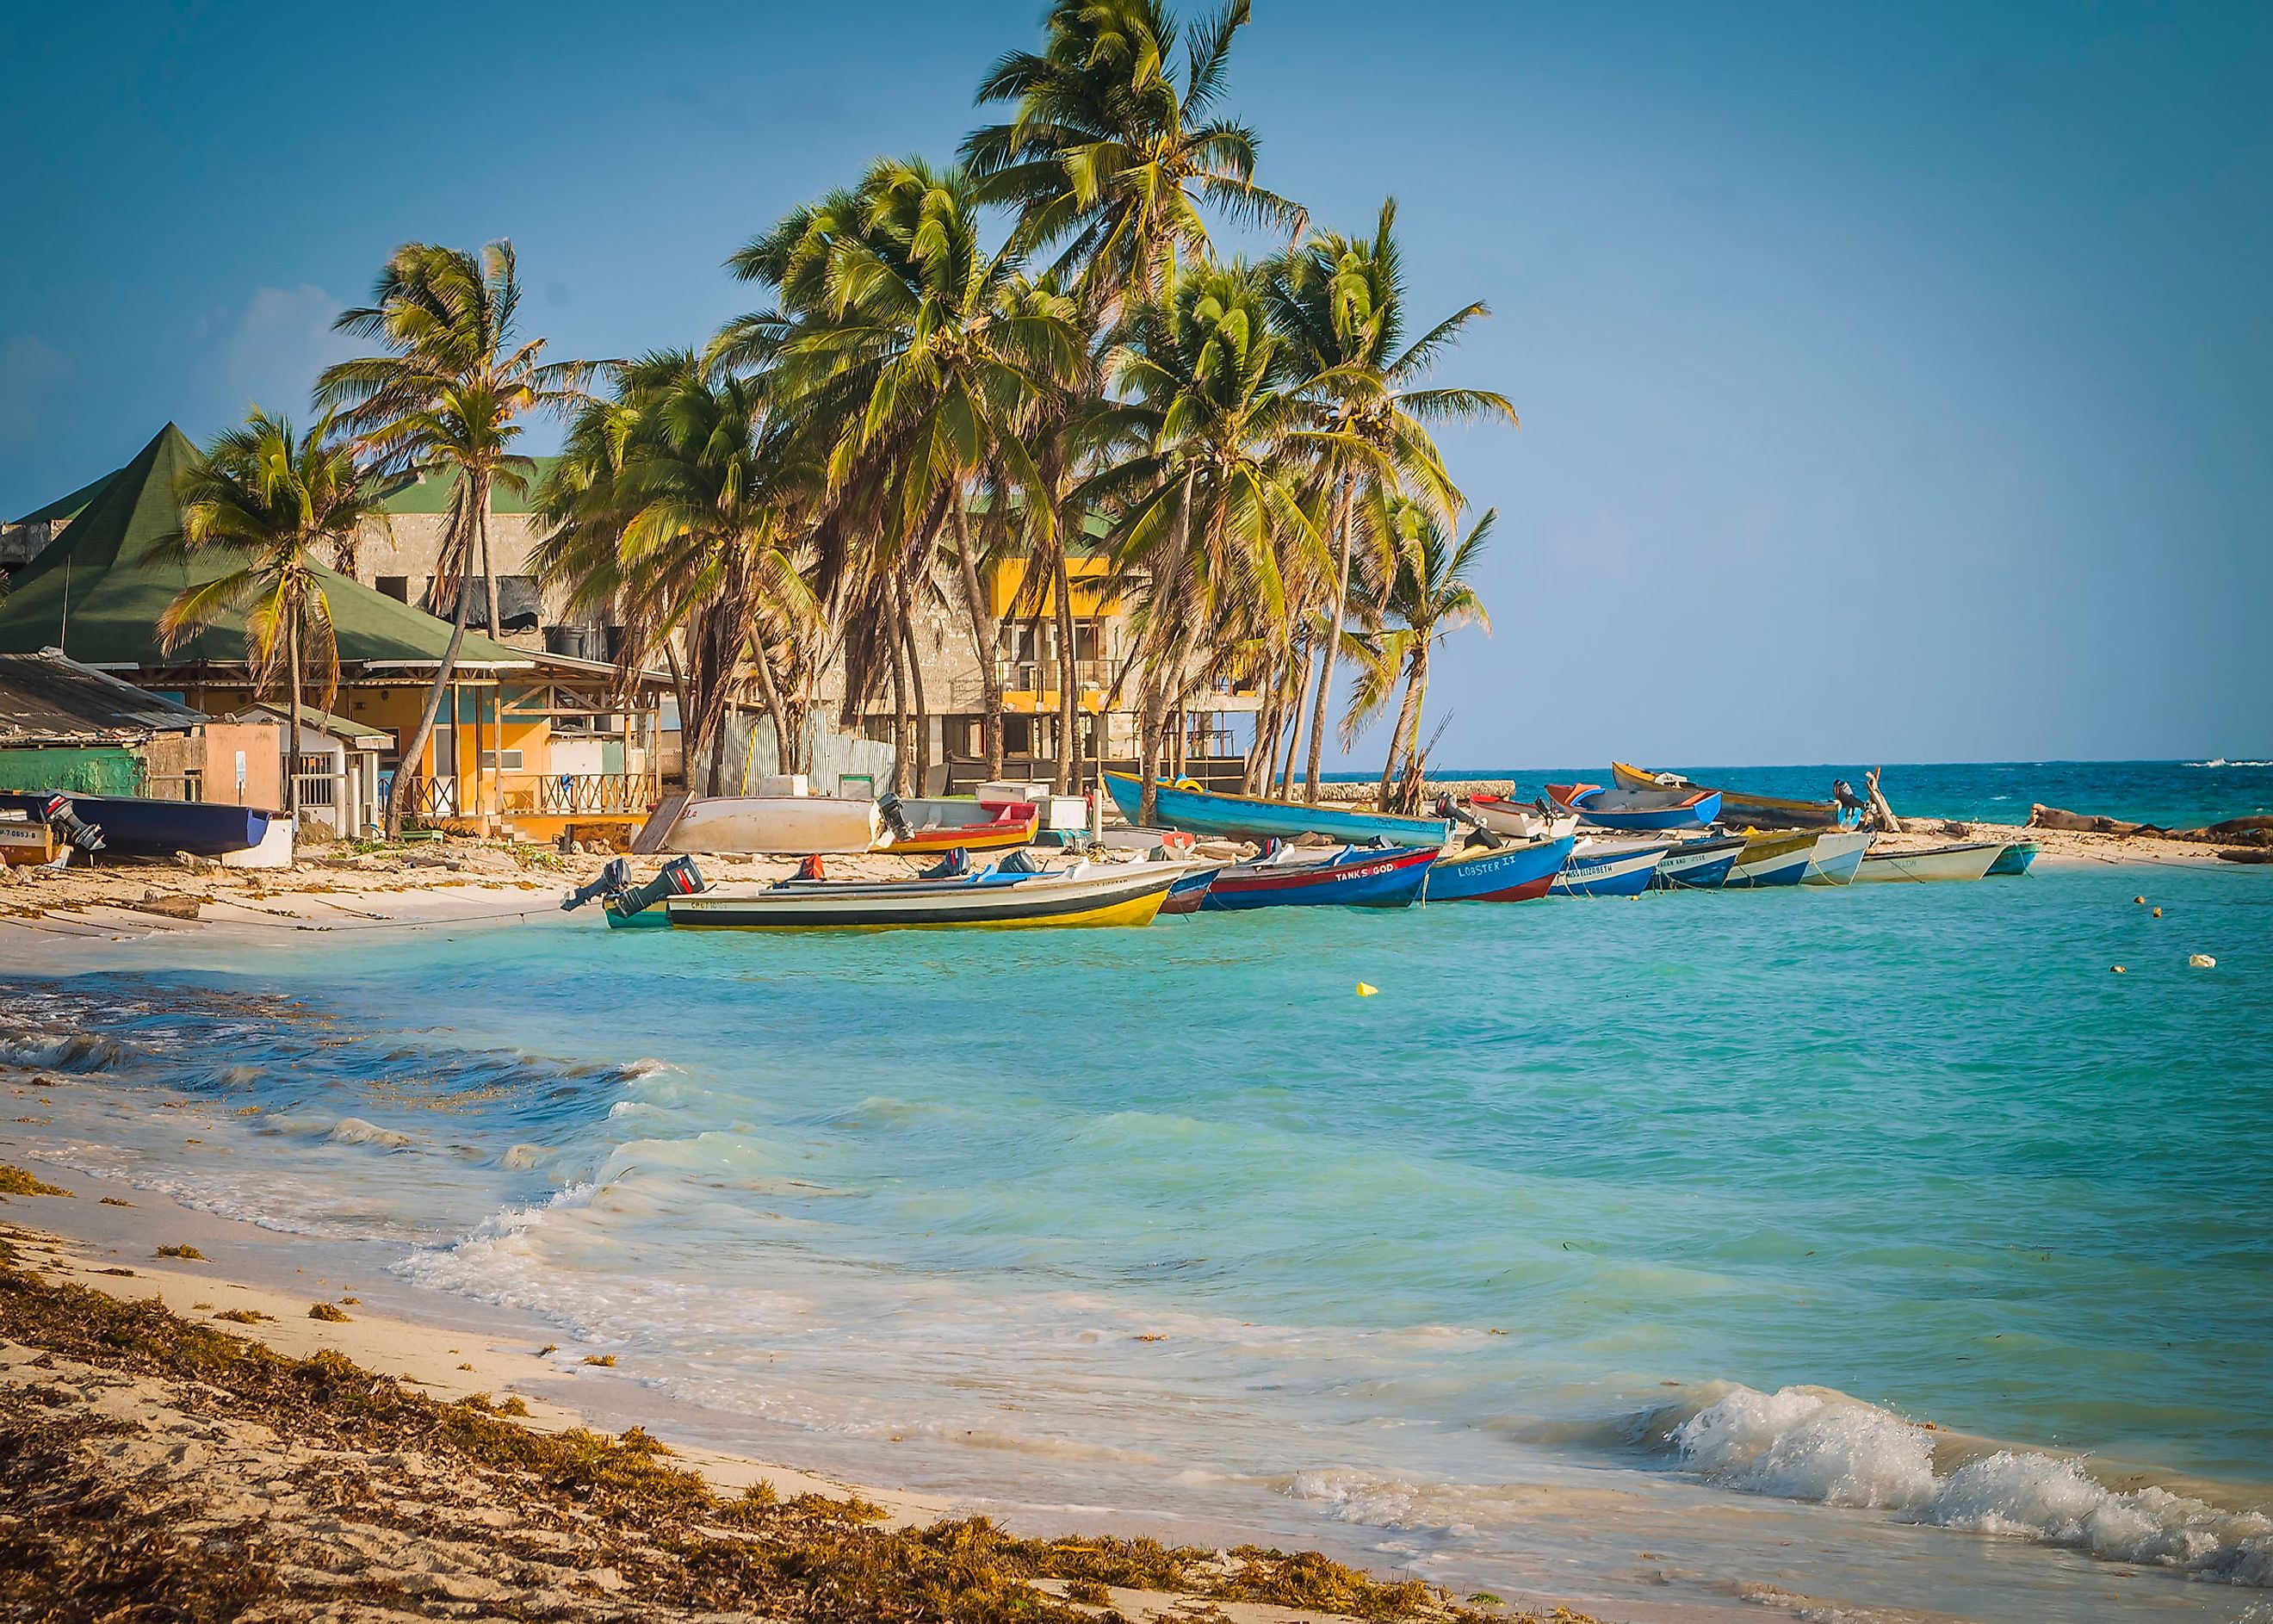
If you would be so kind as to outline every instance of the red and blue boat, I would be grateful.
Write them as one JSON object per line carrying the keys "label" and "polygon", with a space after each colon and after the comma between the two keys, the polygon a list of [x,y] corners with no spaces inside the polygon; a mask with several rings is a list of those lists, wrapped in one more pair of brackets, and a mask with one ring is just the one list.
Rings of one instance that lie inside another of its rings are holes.
{"label": "red and blue boat", "polygon": [[1720,816],[1722,792],[1685,787],[1668,790],[1619,789],[1588,784],[1546,786],[1546,795],[1554,805],[1577,815],[1586,826],[1631,832],[1701,830],[1711,826]]}
{"label": "red and blue boat", "polygon": [[1663,842],[1637,840],[1605,841],[1588,839],[1575,846],[1562,870],[1553,879],[1551,889],[1557,895],[1593,897],[1624,897],[1639,895],[1647,887],[1669,848]]}
{"label": "red and blue boat", "polygon": [[1208,886],[1200,905],[1203,911],[1227,911],[1283,906],[1407,906],[1416,900],[1440,848],[1347,846],[1314,861],[1303,861],[1289,848],[1219,870]]}
{"label": "red and blue boat", "polygon": [[1555,877],[1571,856],[1576,837],[1565,837],[1499,846],[1474,846],[1442,858],[1425,872],[1420,898],[1424,903],[1462,901],[1524,901],[1546,897]]}
{"label": "red and blue boat", "polygon": [[1721,890],[1748,843],[1743,835],[1683,838],[1669,843],[1667,853],[1651,876],[1650,890],[1685,889]]}
{"label": "red and blue boat", "polygon": [[1159,911],[1163,914],[1186,914],[1199,912],[1212,883],[1227,865],[1213,864],[1195,868],[1178,879],[1172,884]]}
{"label": "red and blue boat", "polygon": [[[1163,781],[1156,784],[1156,817],[1160,825],[1200,835],[1244,840],[1294,839],[1309,834],[1358,845],[1377,841],[1404,846],[1441,846],[1449,833],[1448,820],[1377,813],[1350,806],[1318,806],[1206,791],[1187,781],[1174,785]],[[1143,786],[1134,775],[1106,771],[1103,784],[1125,821],[1139,823]]]}

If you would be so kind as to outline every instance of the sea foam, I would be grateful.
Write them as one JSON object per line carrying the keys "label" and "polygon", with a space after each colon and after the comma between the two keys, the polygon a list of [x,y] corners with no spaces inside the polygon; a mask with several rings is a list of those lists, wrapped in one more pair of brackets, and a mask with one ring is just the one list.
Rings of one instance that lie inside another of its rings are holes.
{"label": "sea foam", "polygon": [[1737,1386],[1680,1424],[1669,1434],[1684,1466],[1720,1486],[1800,1500],[1891,1510],[1908,1522],[2076,1548],[2104,1560],[2157,1566],[2242,1585],[2273,1585],[2273,1519],[2255,1511],[2229,1511],[2156,1485],[2116,1491],[2091,1478],[2078,1458],[2001,1448],[1938,1475],[1932,1430],[1831,1389],[1791,1386],[1769,1394]]}

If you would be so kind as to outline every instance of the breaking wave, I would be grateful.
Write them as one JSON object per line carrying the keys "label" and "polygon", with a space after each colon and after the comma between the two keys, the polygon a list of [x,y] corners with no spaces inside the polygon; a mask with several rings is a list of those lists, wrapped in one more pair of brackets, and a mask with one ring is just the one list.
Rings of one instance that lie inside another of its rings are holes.
{"label": "breaking wave", "polygon": [[2255,1511],[2226,1509],[2157,1485],[2116,1490],[2093,1479],[2082,1459],[2009,1448],[1972,1452],[1948,1434],[1828,1388],[1790,1386],[1771,1394],[1737,1386],[1670,1426],[1667,1414],[1652,1417],[1644,1430],[1673,1447],[1682,1467],[1722,1487],[1792,1500],[1891,1511],[1908,1522],[2075,1548],[2101,1559],[2159,1567],[2242,1585],[2273,1585],[2273,1518]]}

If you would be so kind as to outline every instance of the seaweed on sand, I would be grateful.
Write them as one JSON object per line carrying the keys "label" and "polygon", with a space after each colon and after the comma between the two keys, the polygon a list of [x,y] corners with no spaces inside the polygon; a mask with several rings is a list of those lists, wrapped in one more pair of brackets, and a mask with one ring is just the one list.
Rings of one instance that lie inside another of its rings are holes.
{"label": "seaweed on sand", "polygon": [[[14,1515],[1,1522],[0,1613],[66,1620],[119,1615],[128,1596],[149,1602],[132,1616],[225,1624],[251,1608],[281,1617],[356,1598],[408,1613],[432,1613],[427,1592],[408,1595],[384,1568],[359,1568],[353,1541],[331,1550],[341,1519],[406,1543],[434,1540],[438,1501],[461,1514],[446,1539],[482,1541],[484,1583],[494,1589],[539,1562],[613,1619],[738,1612],[821,1624],[1092,1624],[1106,1586],[1179,1593],[1194,1602],[1261,1600],[1381,1621],[1418,1617],[1474,1624],[1487,1617],[1417,1582],[1384,1583],[1322,1558],[1249,1548],[1226,1555],[1135,1538],[1016,1538],[982,1517],[893,1529],[879,1508],[854,1498],[719,1492],[645,1432],[540,1432],[516,1420],[517,1399],[439,1401],[328,1350],[302,1359],[178,1317],[155,1301],[125,1301],[29,1273],[0,1242],[0,1335],[84,1365],[166,1384],[165,1406],[275,1440],[273,1470],[323,1517],[299,1524],[280,1512],[250,1523],[169,1515],[139,1479],[104,1477],[101,1455],[82,1447],[90,1426],[140,1426],[52,1410],[0,1386],[0,1495]],[[306,1590],[311,1559],[349,1576],[347,1588]],[[523,1616],[507,1595],[484,1602],[497,1616]],[[1060,1579],[1088,1610],[1035,1585]]]}

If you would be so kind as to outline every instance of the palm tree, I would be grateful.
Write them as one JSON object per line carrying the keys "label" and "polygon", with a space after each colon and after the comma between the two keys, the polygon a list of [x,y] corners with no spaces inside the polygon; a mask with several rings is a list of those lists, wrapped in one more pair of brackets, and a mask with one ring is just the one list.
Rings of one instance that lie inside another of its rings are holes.
{"label": "palm tree", "polygon": [[1146,298],[1174,282],[1180,257],[1204,256],[1210,240],[1201,207],[1210,206],[1235,220],[1299,235],[1306,217],[1301,207],[1254,184],[1257,139],[1246,125],[1210,112],[1225,90],[1232,38],[1249,19],[1249,0],[1232,0],[1190,41],[1182,84],[1169,67],[1179,30],[1161,0],[1054,0],[1046,17],[1044,50],[1005,54],[983,79],[976,101],[1015,104],[1012,121],[979,129],[962,144],[963,161],[980,180],[984,200],[1016,208],[1021,246],[1061,248],[1054,270],[1080,272],[1120,299]]}
{"label": "palm tree", "polygon": [[759,381],[705,366],[689,351],[655,354],[611,368],[614,398],[589,401],[572,422],[566,451],[541,491],[538,506],[551,528],[532,558],[541,579],[567,584],[575,607],[620,606],[626,635],[619,661],[634,669],[661,650],[679,675],[687,784],[708,751],[706,793],[721,793],[726,712],[746,678],[754,677],[777,738],[784,771],[798,770],[803,713],[787,696],[799,689],[814,604],[798,565],[801,544]]}
{"label": "palm tree", "polygon": [[411,737],[405,743],[386,812],[389,835],[398,833],[410,783],[418,770],[461,648],[469,604],[462,584],[469,566],[478,565],[485,586],[488,635],[500,635],[497,577],[490,552],[488,519],[492,486],[525,494],[533,463],[512,449],[531,412],[563,409],[579,398],[584,366],[543,361],[544,340],[516,341],[520,287],[512,244],[499,240],[476,253],[428,244],[405,244],[392,256],[378,278],[370,304],[343,312],[334,327],[383,344],[386,353],[334,365],[319,374],[315,394],[385,473],[447,472],[456,481],[428,604],[437,609],[446,591],[455,597],[452,636]]}
{"label": "palm tree", "polygon": [[[1014,256],[983,247],[979,199],[968,175],[912,159],[880,161],[856,190],[798,213],[735,257],[737,271],[782,289],[789,315],[761,312],[730,327],[713,348],[723,358],[766,364],[769,389],[788,415],[807,420],[824,436],[829,492],[858,500],[881,520],[868,567],[881,576],[904,638],[911,600],[920,602],[942,525],[953,529],[955,556],[981,678],[987,776],[1000,777],[1001,753],[996,621],[979,580],[979,551],[968,522],[975,481],[990,471],[1005,494],[1030,500],[1041,480],[1015,427],[1048,387],[1072,382],[1082,366],[1081,336],[1060,312],[1019,298]],[[1050,523],[1048,505],[1025,500],[1031,519]]]}
{"label": "palm tree", "polygon": [[1165,304],[1147,304],[1136,312],[1132,341],[1115,352],[1112,380],[1127,402],[1108,414],[1137,445],[1135,452],[1087,481],[1076,500],[1106,500],[1118,508],[1114,545],[1120,569],[1142,580],[1144,594],[1138,636],[1145,664],[1140,715],[1141,816],[1148,823],[1156,813],[1155,766],[1167,712],[1185,695],[1193,650],[1208,631],[1254,619],[1284,621],[1284,555],[1322,557],[1324,543],[1302,499],[1306,476],[1330,455],[1367,457],[1369,449],[1344,432],[1311,428],[1304,399],[1278,384],[1283,342],[1267,327],[1263,278],[1252,267],[1238,264],[1188,269]]}
{"label": "palm tree", "polygon": [[[1371,240],[1325,233],[1276,260],[1271,285],[1272,313],[1317,403],[1322,423],[1362,440],[1374,453],[1374,468],[1448,516],[1461,503],[1429,430],[1435,423],[1497,417],[1517,423],[1512,405],[1496,391],[1415,387],[1469,324],[1489,314],[1481,300],[1466,305],[1407,345],[1403,259],[1394,234],[1396,203],[1384,200]],[[1351,577],[1359,484],[1370,473],[1353,462],[1333,469],[1335,557],[1330,611],[1319,638],[1316,693],[1311,711],[1303,798],[1317,801],[1325,729]]]}
{"label": "palm tree", "polygon": [[1396,538],[1397,567],[1384,599],[1386,614],[1399,624],[1372,635],[1361,663],[1360,680],[1340,730],[1344,748],[1384,707],[1401,676],[1403,693],[1377,793],[1377,808],[1390,811],[1391,784],[1401,772],[1407,784],[1418,783],[1420,726],[1433,647],[1456,628],[1473,623],[1489,630],[1489,614],[1467,575],[1489,542],[1497,510],[1487,510],[1455,545],[1450,530],[1423,503],[1397,497],[1377,505],[1376,518],[1381,531]]}
{"label": "palm tree", "polygon": [[173,493],[181,515],[179,529],[152,544],[147,559],[195,566],[217,554],[230,557],[231,568],[178,592],[161,613],[157,627],[161,647],[169,652],[227,613],[243,611],[248,662],[257,691],[266,692],[283,667],[289,695],[285,810],[296,820],[301,806],[299,776],[304,673],[311,664],[322,684],[316,709],[328,711],[337,690],[338,657],[324,569],[312,554],[319,545],[335,551],[367,521],[386,522],[385,509],[365,483],[351,450],[334,440],[332,421],[326,417],[296,439],[289,420],[270,417],[255,406],[244,424],[217,434],[199,461],[183,469]]}

